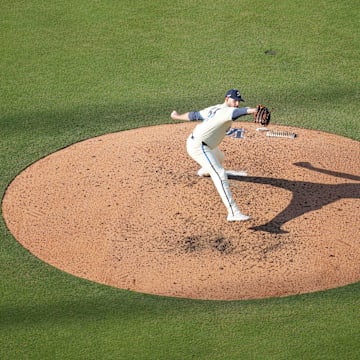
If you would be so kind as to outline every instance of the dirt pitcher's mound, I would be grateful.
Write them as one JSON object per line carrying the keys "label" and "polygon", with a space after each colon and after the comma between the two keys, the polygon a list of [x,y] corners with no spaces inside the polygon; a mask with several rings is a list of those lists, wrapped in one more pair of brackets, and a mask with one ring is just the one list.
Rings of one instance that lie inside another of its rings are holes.
{"label": "dirt pitcher's mound", "polygon": [[185,143],[194,123],[182,123],[131,130],[102,136],[75,144],[42,159],[26,169],[8,187],[3,200],[3,213],[7,226],[18,241],[34,255],[60,269],[80,277],[117,287],[152,294],[203,299],[244,299],[290,295],[337,287],[360,280],[360,142],[325,133],[272,125],[270,130],[295,132],[297,138],[269,137],[250,123],[236,123],[237,127],[245,128],[245,139],[226,138],[221,147],[226,156],[224,165],[227,169],[247,171],[248,176],[230,176],[231,188],[241,210],[253,218],[248,222],[230,223],[226,221],[226,210],[210,179],[197,177],[198,166],[186,155]]}

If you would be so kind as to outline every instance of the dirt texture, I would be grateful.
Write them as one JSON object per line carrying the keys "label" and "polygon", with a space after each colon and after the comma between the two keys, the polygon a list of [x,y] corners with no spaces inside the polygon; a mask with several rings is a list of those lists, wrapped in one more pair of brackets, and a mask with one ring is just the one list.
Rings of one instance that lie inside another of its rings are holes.
{"label": "dirt texture", "polygon": [[360,142],[323,132],[273,125],[268,128],[273,131],[297,133],[295,138],[269,137],[253,123],[236,123],[236,127],[245,129],[245,138],[226,137],[220,147],[225,154],[224,168],[247,172],[249,176],[229,176],[230,186],[241,211],[253,218],[247,222],[226,222],[227,212],[210,178],[197,177],[198,166],[186,153],[185,142],[195,124],[187,122],[131,130],[102,136],[71,145],[36,162],[19,174],[9,186],[3,198],[2,209],[6,225],[18,242],[40,259],[68,273],[100,283],[137,292],[196,299],[231,300],[285,296],[333,288],[360,281]]}

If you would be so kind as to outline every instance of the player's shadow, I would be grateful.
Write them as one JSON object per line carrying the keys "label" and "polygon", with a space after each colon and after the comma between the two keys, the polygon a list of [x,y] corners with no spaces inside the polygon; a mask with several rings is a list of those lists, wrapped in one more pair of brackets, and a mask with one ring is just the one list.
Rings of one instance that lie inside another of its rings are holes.
{"label": "player's shadow", "polygon": [[[308,212],[320,209],[324,206],[341,199],[360,199],[360,183],[326,184],[271,178],[263,177],[237,176],[229,175],[229,179],[269,185],[281,188],[292,192],[292,199],[287,207],[267,223],[250,228],[254,230],[280,234],[288,232],[281,228],[287,222]],[[310,163],[304,162],[293,163],[296,166],[305,168],[309,170],[314,171],[332,176],[356,181],[360,181],[360,176],[349,174],[313,167]]]}

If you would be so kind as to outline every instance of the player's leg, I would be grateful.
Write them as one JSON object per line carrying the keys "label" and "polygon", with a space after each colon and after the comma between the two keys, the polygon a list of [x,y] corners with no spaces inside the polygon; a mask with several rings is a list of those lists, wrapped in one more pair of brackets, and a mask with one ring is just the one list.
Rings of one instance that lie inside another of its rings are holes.
{"label": "player's leg", "polygon": [[242,214],[239,209],[233,198],[226,173],[221,163],[218,158],[219,154],[217,151],[212,150],[205,145],[200,145],[190,141],[187,146],[189,155],[201,166],[204,171],[210,175],[217,190],[222,200],[228,211],[228,221],[238,221],[249,220],[248,216]]}
{"label": "player's leg", "polygon": [[224,161],[225,156],[223,152],[222,153],[218,147],[217,146],[214,150],[213,148],[213,152],[216,157],[220,163],[222,165]]}
{"label": "player's leg", "polygon": [[[220,164],[223,164],[224,158],[225,157],[224,153],[221,152],[217,146],[216,148],[212,150],[213,154],[215,155],[218,160]],[[198,172],[198,176],[202,177],[206,177],[210,176],[209,172],[202,167],[201,167]]]}
{"label": "player's leg", "polygon": [[202,148],[202,167],[209,173],[214,184],[223,202],[227,209],[229,214],[233,215],[236,213],[240,212],[233,198],[230,188],[227,176],[224,168],[223,168],[214,151],[203,145]]}

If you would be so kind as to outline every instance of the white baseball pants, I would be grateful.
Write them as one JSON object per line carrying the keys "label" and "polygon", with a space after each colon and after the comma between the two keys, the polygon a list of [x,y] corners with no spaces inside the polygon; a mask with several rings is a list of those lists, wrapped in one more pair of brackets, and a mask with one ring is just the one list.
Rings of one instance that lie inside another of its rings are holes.
{"label": "white baseball pants", "polygon": [[217,148],[211,149],[206,144],[196,140],[191,134],[187,140],[187,151],[190,157],[198,163],[202,168],[204,173],[209,174],[224,204],[228,211],[228,214],[233,215],[240,212],[233,198],[230,188],[227,175],[222,165],[224,158],[224,154]]}

